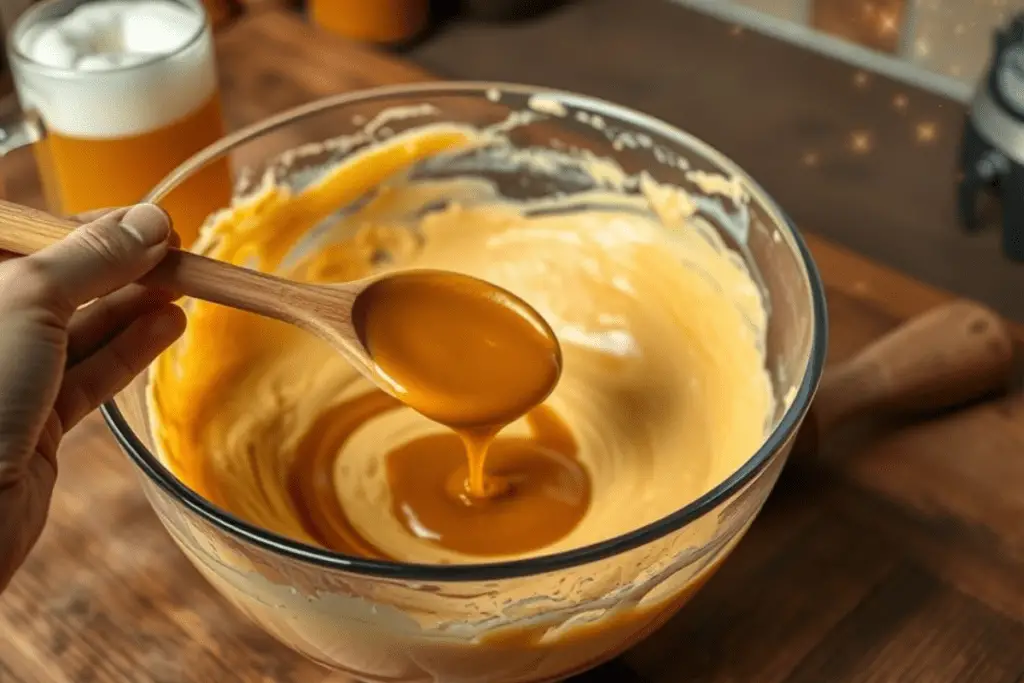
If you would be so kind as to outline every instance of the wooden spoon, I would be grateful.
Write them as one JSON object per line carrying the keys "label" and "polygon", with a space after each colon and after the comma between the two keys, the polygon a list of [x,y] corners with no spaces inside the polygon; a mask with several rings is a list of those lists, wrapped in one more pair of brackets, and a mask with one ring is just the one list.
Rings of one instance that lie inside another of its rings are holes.
{"label": "wooden spoon", "polygon": [[[561,369],[561,352],[553,331],[537,312],[513,294],[479,279],[444,271],[405,271],[331,285],[310,284],[283,279],[173,248],[164,259],[139,282],[193,298],[237,308],[295,325],[327,341],[374,384],[432,419],[453,427],[505,425],[542,401],[556,385]],[[79,224],[0,199],[0,249],[23,255],[34,253],[66,237]]]}
{"label": "wooden spoon", "polygon": [[906,322],[850,358],[826,369],[808,416],[802,427],[793,450],[793,457],[805,456],[817,450],[817,445],[838,427],[860,417],[891,418],[910,416],[954,407],[1008,387],[1015,369],[1013,336],[1005,323],[994,311],[971,301],[954,299]]}
{"label": "wooden spoon", "polygon": [[[902,325],[849,360],[827,368],[795,449],[796,454],[812,450],[815,444],[837,426],[865,413],[887,416],[944,409],[974,399],[1007,385],[1013,369],[1013,340],[1000,316],[977,303],[959,300],[937,308]],[[395,394],[395,387],[382,377],[355,329],[351,312],[359,295],[378,279],[373,278],[331,286],[313,285],[285,280],[227,264],[187,252],[175,250],[144,279],[143,283],[293,323],[321,337],[341,352],[354,367],[387,392]],[[0,200],[0,249],[27,255],[63,238],[76,227],[74,223]]]}

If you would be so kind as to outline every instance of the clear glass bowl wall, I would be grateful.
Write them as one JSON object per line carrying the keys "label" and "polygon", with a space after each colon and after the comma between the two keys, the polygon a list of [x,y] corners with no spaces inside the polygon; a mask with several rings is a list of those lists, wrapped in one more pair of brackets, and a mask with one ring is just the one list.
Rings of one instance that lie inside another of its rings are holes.
{"label": "clear glass bowl wall", "polygon": [[[356,133],[382,112],[397,107],[419,107],[419,115],[388,121],[377,130],[382,137],[433,122],[459,122],[483,128],[507,120],[511,112],[528,111],[531,98],[539,95],[564,107],[566,116],[548,116],[512,129],[508,137],[515,146],[568,149],[616,161],[628,173],[648,172],[655,180],[684,187],[698,198],[701,213],[746,260],[771,306],[766,358],[779,406],[770,437],[742,468],[697,501],[680,500],[677,512],[628,534],[570,552],[513,562],[456,566],[420,566],[347,557],[273,535],[211,505],[175,479],[156,455],[146,412],[146,375],[137,379],[103,410],[116,436],[139,469],[146,494],[174,541],[220,593],[273,636],[311,659],[364,680],[539,681],[559,679],[615,656],[665,621],[707,579],[748,528],[775,483],[820,377],[827,336],[822,286],[805,245],[781,211],[759,186],[714,149],[673,127],[631,110],[577,95],[499,84],[430,84],[341,95],[307,105],[231,135],[188,161],[154,190],[149,200],[162,201],[214,160],[229,158],[243,194],[252,190],[269,167],[281,181],[300,186],[317,177],[327,165],[358,149],[293,154],[301,146]],[[484,154],[422,172],[481,174],[497,182],[506,195],[519,198],[569,195],[591,189],[593,179],[569,165],[551,169],[496,164]],[[734,177],[747,195],[742,203],[702,193],[692,180],[694,170]]]}

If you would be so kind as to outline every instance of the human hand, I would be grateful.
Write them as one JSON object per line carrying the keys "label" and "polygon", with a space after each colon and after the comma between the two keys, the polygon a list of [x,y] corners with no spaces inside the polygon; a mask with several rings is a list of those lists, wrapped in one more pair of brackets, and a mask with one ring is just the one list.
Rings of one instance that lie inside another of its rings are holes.
{"label": "human hand", "polygon": [[176,239],[165,213],[150,204],[130,208],[90,214],[81,218],[88,221],[63,240],[35,254],[0,262],[0,503],[0,592],[4,589],[40,535],[46,519],[57,470],[56,452],[62,437],[84,417],[123,388],[185,330],[185,313],[171,303],[172,295],[132,284],[161,261]]}

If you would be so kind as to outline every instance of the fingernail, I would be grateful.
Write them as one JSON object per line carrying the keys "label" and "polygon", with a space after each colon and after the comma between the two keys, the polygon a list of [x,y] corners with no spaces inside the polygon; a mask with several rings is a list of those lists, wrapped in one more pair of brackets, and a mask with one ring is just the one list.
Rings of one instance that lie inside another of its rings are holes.
{"label": "fingernail", "polygon": [[170,225],[166,215],[160,208],[151,204],[140,204],[133,207],[122,217],[120,226],[146,247],[154,246],[162,243],[168,239],[170,232]]}

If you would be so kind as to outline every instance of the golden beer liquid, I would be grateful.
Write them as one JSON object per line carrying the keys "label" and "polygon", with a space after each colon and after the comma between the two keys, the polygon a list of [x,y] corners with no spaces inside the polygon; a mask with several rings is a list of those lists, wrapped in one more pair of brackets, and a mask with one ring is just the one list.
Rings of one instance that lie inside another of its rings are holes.
{"label": "golden beer liquid", "polygon": [[[224,130],[219,94],[215,92],[203,104],[186,116],[169,124],[140,134],[117,138],[72,137],[55,130],[48,130],[44,138],[35,144],[36,158],[49,207],[55,214],[72,215],[93,209],[127,205],[140,201],[169,173],[193,154],[222,137]],[[178,187],[160,203],[170,215],[184,247],[192,244],[202,223],[210,213],[230,204],[232,183],[227,159],[221,159],[212,163]]]}

